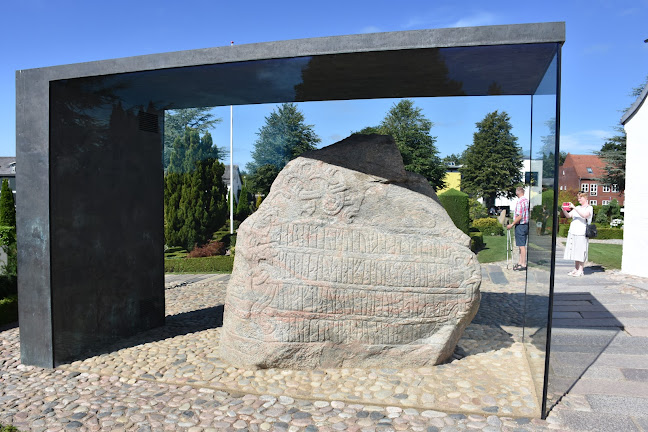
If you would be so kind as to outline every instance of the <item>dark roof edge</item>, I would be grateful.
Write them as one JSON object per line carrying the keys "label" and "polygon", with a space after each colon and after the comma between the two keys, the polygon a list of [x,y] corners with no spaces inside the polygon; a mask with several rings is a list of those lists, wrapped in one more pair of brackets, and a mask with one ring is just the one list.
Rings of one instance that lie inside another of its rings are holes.
{"label": "dark roof edge", "polygon": [[642,92],[635,101],[630,107],[624,114],[621,119],[621,124],[624,125],[633,117],[648,97],[648,84],[646,84]]}
{"label": "dark roof edge", "polygon": [[516,44],[565,43],[565,22],[538,23],[418,30],[323,37],[247,44],[154,54],[49,67],[20,70],[16,72],[17,76],[34,73],[46,77],[51,80],[132,72],[137,71],[244,61],[332,54],[426,48],[438,48]]}

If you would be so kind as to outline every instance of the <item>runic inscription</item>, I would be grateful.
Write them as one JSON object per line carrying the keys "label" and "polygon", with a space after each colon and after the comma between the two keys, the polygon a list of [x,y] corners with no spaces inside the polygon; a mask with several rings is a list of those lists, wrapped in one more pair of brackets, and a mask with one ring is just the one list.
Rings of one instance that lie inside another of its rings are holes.
{"label": "runic inscription", "polygon": [[[238,366],[310,368],[316,367],[402,365],[412,366],[441,363],[450,356],[463,330],[477,311],[479,300],[480,269],[474,255],[467,247],[468,238],[456,228],[436,199],[434,192],[423,178],[405,171],[396,146],[388,136],[355,136],[336,144],[307,154],[289,163],[279,175],[265,201],[239,228],[234,270],[228,288],[220,350],[225,359]],[[354,158],[344,157],[352,146]]]}

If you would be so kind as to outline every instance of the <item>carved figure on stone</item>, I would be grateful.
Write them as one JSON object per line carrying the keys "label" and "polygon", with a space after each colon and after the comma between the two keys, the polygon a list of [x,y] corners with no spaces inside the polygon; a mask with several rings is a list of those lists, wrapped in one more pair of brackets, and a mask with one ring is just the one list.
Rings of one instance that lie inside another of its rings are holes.
{"label": "carved figure on stone", "polygon": [[238,229],[237,248],[233,272],[228,286],[220,347],[223,359],[238,367],[281,368],[416,366],[439,364],[450,358],[459,339],[479,308],[481,272],[475,256],[469,249],[469,238],[454,226],[426,179],[419,175],[406,172],[398,148],[391,137],[378,135],[355,135],[322,149],[306,153],[286,165],[273,184],[270,192],[257,211],[245,220]]}

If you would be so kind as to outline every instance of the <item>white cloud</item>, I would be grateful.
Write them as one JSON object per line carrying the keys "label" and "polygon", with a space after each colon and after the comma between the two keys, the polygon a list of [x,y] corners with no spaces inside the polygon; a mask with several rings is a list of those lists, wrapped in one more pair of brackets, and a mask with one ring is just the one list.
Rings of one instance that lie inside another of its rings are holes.
{"label": "white cloud", "polygon": [[495,15],[491,13],[487,12],[481,12],[462,18],[451,24],[447,27],[466,27],[477,26],[490,25],[495,22]]}
{"label": "white cloud", "polygon": [[606,138],[613,136],[614,132],[603,130],[585,130],[567,134],[561,134],[560,141],[560,150],[574,154],[591,154],[595,151],[600,150]]}
{"label": "white cloud", "polygon": [[360,30],[360,33],[374,33],[381,32],[380,28],[376,26],[373,26],[369,25],[371,26],[366,26]]}

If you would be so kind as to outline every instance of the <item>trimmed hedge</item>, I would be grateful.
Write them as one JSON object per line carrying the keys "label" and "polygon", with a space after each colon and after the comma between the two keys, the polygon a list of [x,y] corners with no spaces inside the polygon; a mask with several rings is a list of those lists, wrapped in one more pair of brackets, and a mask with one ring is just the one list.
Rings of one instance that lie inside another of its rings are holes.
{"label": "trimmed hedge", "polygon": [[[596,239],[623,239],[624,230],[617,228],[605,228],[597,226],[597,235]],[[567,237],[568,235],[569,225],[565,225],[561,224],[559,227],[558,237]]]}
{"label": "trimmed hedge", "polygon": [[469,204],[468,195],[455,189],[452,188],[447,191],[439,195],[438,196],[439,200],[454,223],[457,228],[467,234],[469,233],[470,218],[469,211]]}
{"label": "trimmed hedge", "polygon": [[470,232],[470,247],[473,252],[476,253],[481,249],[484,247],[483,234],[482,232]]}
{"label": "trimmed hedge", "polygon": [[0,325],[2,325],[14,322],[18,320],[18,299],[17,295],[12,295],[5,298],[0,299]]}
{"label": "trimmed hedge", "polygon": [[624,230],[617,228],[597,228],[597,239],[623,239]]}
{"label": "trimmed hedge", "polygon": [[187,258],[165,259],[165,273],[230,273],[232,272],[234,257],[232,256],[210,256],[212,257],[192,258]]}
{"label": "trimmed hedge", "polygon": [[481,218],[473,221],[472,226],[482,232],[484,236],[500,236],[504,234],[504,229],[497,219],[493,218]]}

